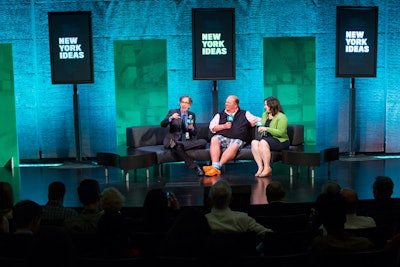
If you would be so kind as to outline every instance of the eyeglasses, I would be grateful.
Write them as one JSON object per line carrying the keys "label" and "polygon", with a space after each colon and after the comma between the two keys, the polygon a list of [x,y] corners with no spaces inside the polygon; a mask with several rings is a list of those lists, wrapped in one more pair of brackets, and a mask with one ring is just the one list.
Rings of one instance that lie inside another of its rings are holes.
{"label": "eyeglasses", "polygon": [[190,104],[190,102],[186,101],[181,101],[180,103],[186,104]]}

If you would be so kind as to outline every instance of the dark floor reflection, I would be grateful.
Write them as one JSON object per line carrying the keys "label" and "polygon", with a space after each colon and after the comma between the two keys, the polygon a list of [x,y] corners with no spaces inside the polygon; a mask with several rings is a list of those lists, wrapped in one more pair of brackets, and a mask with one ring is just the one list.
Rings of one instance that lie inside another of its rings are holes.
{"label": "dark floor reflection", "polygon": [[180,163],[165,166],[161,177],[156,173],[157,167],[150,170],[150,179],[146,179],[145,170],[138,170],[136,178],[132,170],[127,181],[119,169],[109,168],[108,177],[105,176],[104,167],[100,166],[80,169],[74,169],[51,167],[19,167],[12,172],[3,168],[0,172],[0,179],[11,182],[15,191],[16,201],[23,199],[31,199],[43,205],[47,200],[47,187],[50,182],[60,180],[66,184],[67,190],[65,201],[65,206],[80,207],[76,192],[77,186],[82,179],[91,178],[98,180],[103,188],[110,186],[116,186],[126,197],[126,207],[141,207],[146,194],[150,188],[161,187],[168,191],[173,191],[178,197],[182,206],[204,206],[204,199],[210,186],[218,179],[226,179],[233,186],[239,188],[246,188],[249,192],[249,204],[261,204],[266,203],[265,190],[266,185],[272,180],[281,181],[286,191],[286,201],[293,202],[307,202],[314,201],[321,190],[323,184],[329,179],[337,182],[343,187],[350,187],[357,191],[360,199],[372,199],[372,183],[377,175],[386,175],[391,177],[395,183],[394,197],[400,197],[400,186],[396,185],[397,178],[400,173],[400,159],[379,159],[368,157],[361,159],[343,159],[331,163],[331,173],[329,177],[327,164],[315,168],[315,177],[309,177],[307,167],[300,168],[300,173],[290,177],[289,172],[289,166],[279,163],[273,163],[273,176],[266,178],[253,177],[256,170],[255,162],[239,162],[227,164],[224,168],[221,175],[213,177],[198,177],[191,171],[186,169],[185,165]]}

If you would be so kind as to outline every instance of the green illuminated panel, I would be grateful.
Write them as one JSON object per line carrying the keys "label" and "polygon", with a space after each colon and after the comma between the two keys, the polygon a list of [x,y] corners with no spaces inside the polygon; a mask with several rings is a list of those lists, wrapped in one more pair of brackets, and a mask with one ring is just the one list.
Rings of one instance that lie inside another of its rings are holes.
{"label": "green illuminated panel", "polygon": [[276,96],[280,101],[284,111],[288,118],[290,124],[304,124],[305,128],[305,144],[315,144],[316,140],[316,82],[315,59],[315,37],[274,37],[272,38],[264,38],[263,42],[264,68],[264,97]]}
{"label": "green illuminated panel", "polygon": [[0,137],[0,167],[12,164],[15,166],[19,166],[18,145],[16,123],[16,114],[14,90],[14,79],[12,55],[12,48],[11,44],[0,44],[0,60],[1,64],[0,69]]}
{"label": "green illuminated panel", "polygon": [[116,112],[117,134],[117,142],[118,146],[126,144],[126,128],[131,126],[158,125],[165,115],[168,107],[167,55],[166,44],[166,40],[131,40],[127,41],[114,41],[115,79]]}

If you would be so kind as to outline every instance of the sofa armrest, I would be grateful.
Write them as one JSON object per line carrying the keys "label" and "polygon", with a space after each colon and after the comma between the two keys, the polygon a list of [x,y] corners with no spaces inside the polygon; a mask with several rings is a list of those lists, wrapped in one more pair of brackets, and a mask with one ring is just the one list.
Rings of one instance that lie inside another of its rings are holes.
{"label": "sofa armrest", "polygon": [[304,145],[304,125],[298,124],[289,124],[287,130],[289,138],[290,144],[290,146],[299,146]]}
{"label": "sofa armrest", "polygon": [[126,138],[127,146],[136,148],[138,147],[147,146],[162,145],[164,137],[167,135],[169,129],[166,127],[164,128],[158,125],[159,126],[135,126],[126,128]]}

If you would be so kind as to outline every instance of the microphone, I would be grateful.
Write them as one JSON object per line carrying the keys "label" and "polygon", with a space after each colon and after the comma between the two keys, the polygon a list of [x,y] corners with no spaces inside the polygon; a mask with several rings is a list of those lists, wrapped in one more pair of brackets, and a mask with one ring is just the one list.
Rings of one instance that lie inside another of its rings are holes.
{"label": "microphone", "polygon": [[256,123],[256,127],[262,126],[262,122],[261,121],[257,121]]}
{"label": "microphone", "polygon": [[233,122],[234,120],[234,116],[232,115],[228,115],[227,120],[229,122]]}
{"label": "microphone", "polygon": [[194,122],[194,120],[191,114],[188,116],[187,123],[188,124],[193,124]]}

